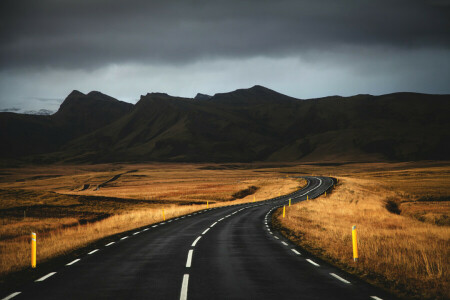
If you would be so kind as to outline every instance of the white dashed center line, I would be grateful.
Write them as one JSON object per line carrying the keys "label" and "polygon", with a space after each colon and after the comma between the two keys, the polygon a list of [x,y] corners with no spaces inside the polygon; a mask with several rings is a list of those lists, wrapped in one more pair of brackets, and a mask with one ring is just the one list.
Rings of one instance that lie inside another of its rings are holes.
{"label": "white dashed center line", "polygon": [[128,236],[124,236],[126,237],[123,237],[119,240],[123,240],[128,238]]}
{"label": "white dashed center line", "polygon": [[132,234],[135,235],[136,235],[140,233],[139,231],[134,233]]}
{"label": "white dashed center line", "polygon": [[107,247],[114,244],[116,242],[111,242],[105,245]]}
{"label": "white dashed center line", "polygon": [[35,282],[39,282],[43,281],[47,279],[55,274],[56,274],[56,272],[52,272],[36,280],[35,281]]}
{"label": "white dashed center line", "polygon": [[2,299],[3,300],[7,300],[11,299],[16,296],[22,293],[20,292],[15,292]]}
{"label": "white dashed center line", "polygon": [[80,259],[76,259],[71,262],[66,264],[66,266],[69,266],[74,264],[79,261],[80,261]]}
{"label": "white dashed center line", "polygon": [[217,224],[217,222],[213,223],[210,227],[211,228]]}
{"label": "white dashed center line", "polygon": [[158,226],[159,225],[153,225],[152,227],[154,228]]}
{"label": "white dashed center line", "polygon": [[371,296],[372,299],[377,300],[383,300],[383,299],[376,296]]}
{"label": "white dashed center line", "polygon": [[89,255],[93,254],[98,251],[100,250],[98,249],[96,249],[88,253]]}
{"label": "white dashed center line", "polygon": [[193,242],[191,246],[194,247],[195,247],[197,243],[201,238],[203,236],[198,236],[200,237],[196,237],[198,238]]}
{"label": "white dashed center line", "polygon": [[189,279],[189,274],[184,274],[182,284],[180,298],[180,300],[187,300],[188,283]]}
{"label": "white dashed center line", "polygon": [[193,250],[191,250],[193,249],[189,250],[187,258],[186,267],[189,268],[191,267],[192,260]]}
{"label": "white dashed center line", "polygon": [[202,234],[202,235],[206,234],[209,230],[211,228],[207,228]]}
{"label": "white dashed center line", "polygon": [[283,245],[288,246],[288,244],[286,242],[282,242]]}

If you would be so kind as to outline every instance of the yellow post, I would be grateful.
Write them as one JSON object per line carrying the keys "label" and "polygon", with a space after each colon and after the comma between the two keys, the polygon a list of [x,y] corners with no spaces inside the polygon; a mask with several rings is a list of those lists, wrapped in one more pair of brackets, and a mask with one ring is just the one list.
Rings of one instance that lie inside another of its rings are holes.
{"label": "yellow post", "polygon": [[305,200],[309,200],[309,195],[307,195],[307,199]]}
{"label": "yellow post", "polygon": [[209,201],[207,201],[207,208],[209,208]]}
{"label": "yellow post", "polygon": [[291,198],[289,198],[289,206],[291,206]]}
{"label": "yellow post", "polygon": [[285,206],[283,206],[283,219],[285,216]]}
{"label": "yellow post", "polygon": [[253,198],[253,202],[255,202],[255,195]]}
{"label": "yellow post", "polygon": [[352,233],[353,251],[353,257],[355,262],[359,261],[358,260],[358,256],[357,241],[357,235],[356,226],[355,224],[352,228]]}
{"label": "yellow post", "polygon": [[163,208],[162,211],[163,219],[165,222],[165,213]]}
{"label": "yellow post", "polygon": [[327,193],[326,192],[326,190],[324,195],[326,198]]}
{"label": "yellow post", "polygon": [[36,233],[31,233],[31,267],[34,268],[36,267]]}

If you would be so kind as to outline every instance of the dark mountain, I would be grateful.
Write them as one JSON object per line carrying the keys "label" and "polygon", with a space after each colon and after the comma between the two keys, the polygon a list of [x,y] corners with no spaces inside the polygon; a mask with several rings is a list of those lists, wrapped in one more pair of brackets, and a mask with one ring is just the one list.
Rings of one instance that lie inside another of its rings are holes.
{"label": "dark mountain", "polygon": [[18,157],[26,155],[52,152],[57,150],[63,145],[71,140],[100,128],[116,120],[131,111],[133,105],[113,98],[98,92],[92,92],[86,95],[77,91],[72,91],[61,105],[58,111],[52,115],[30,115],[10,113],[0,113],[0,138],[2,142],[2,147],[0,147],[0,154],[2,158],[11,157]]}
{"label": "dark mountain", "polygon": [[92,92],[86,95],[76,92],[72,92],[53,116],[27,116],[8,113],[0,113],[0,125],[3,132],[13,132],[11,125],[21,129],[21,134],[14,139],[8,136],[15,150],[20,145],[37,143],[36,138],[50,144],[23,154],[46,153],[28,159],[47,161],[90,162],[135,161],[208,161],[225,162],[319,160],[330,160],[337,159],[350,161],[450,159],[450,117],[450,95],[430,95],[411,93],[398,93],[380,96],[360,95],[349,97],[336,96],[306,100],[292,98],[260,86],[225,93],[217,94],[204,101],[170,96],[162,93],[153,93],[142,96],[135,106],[119,101],[97,92]]}
{"label": "dark mountain", "polygon": [[206,94],[198,93],[197,94],[194,98],[196,100],[209,100],[212,96]]}

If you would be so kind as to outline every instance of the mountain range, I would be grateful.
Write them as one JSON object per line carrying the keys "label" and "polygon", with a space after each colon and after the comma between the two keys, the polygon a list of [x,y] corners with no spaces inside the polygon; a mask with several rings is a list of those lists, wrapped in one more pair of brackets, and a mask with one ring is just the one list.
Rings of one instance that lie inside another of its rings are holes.
{"label": "mountain range", "polygon": [[0,155],[3,160],[14,159],[37,163],[61,162],[72,163],[130,162],[149,161],[206,162],[297,161],[330,161],[334,160],[357,161],[392,160],[398,161],[415,160],[444,160],[450,158],[450,95],[434,95],[414,93],[397,93],[377,96],[359,95],[348,97],[333,96],[314,99],[303,100],[290,97],[261,86],[256,86],[211,96],[198,93],[195,98],[174,97],[163,93],[150,93],[144,96],[134,105],[94,91],[87,94],[75,91],[69,94],[54,115],[30,115],[7,112],[0,112]]}

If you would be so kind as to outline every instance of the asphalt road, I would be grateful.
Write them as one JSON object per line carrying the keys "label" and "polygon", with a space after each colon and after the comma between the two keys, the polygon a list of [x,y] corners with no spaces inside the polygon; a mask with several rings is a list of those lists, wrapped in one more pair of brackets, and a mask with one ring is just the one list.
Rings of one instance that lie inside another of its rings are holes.
{"label": "asphalt road", "polygon": [[324,177],[308,177],[309,185],[304,189],[293,194],[265,201],[208,210],[153,225],[90,251],[74,260],[55,268],[53,272],[43,275],[9,295],[0,295],[9,299],[213,299],[393,299],[380,290],[358,280],[305,253],[270,228],[271,212],[291,198],[293,203],[318,196],[332,185],[332,179]]}

